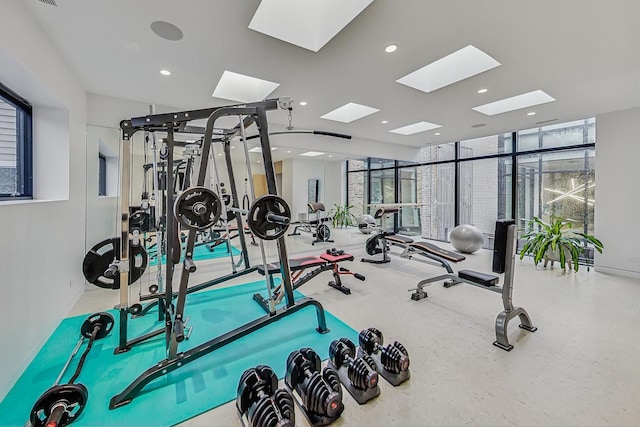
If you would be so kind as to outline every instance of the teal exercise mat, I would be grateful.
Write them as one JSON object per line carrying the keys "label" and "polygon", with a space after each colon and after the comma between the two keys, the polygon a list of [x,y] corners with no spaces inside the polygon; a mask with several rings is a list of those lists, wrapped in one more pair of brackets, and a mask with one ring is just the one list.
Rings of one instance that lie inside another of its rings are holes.
{"label": "teal exercise mat", "polygon": [[[110,311],[117,321],[110,335],[95,342],[77,382],[84,384],[89,389],[89,398],[84,411],[73,426],[167,426],[174,425],[235,399],[238,381],[243,371],[262,363],[271,366],[280,379],[286,373],[286,359],[291,351],[304,347],[312,347],[323,360],[327,358],[331,340],[346,337],[357,343],[358,332],[325,310],[329,333],[321,334],[316,331],[317,321],[315,307],[307,307],[200,358],[147,385],[131,403],[114,410],[108,409],[110,399],[121,392],[143,372],[165,357],[164,335],[134,347],[129,352],[118,355],[112,353],[118,342],[118,317],[115,311]],[[266,291],[264,280],[252,283],[191,294],[185,307],[185,315],[190,317],[189,325],[194,327],[190,339],[180,344],[180,351],[187,350],[265,315],[264,311],[252,298],[252,294]],[[33,405],[40,395],[52,385],[78,340],[80,327],[86,316],[78,316],[63,320],[0,405],[3,426],[25,426]],[[129,321],[129,339],[134,338],[162,326],[153,312],[144,317]],[[82,351],[87,347],[84,343],[62,380],[63,384],[73,375]],[[295,291],[296,300],[305,296]]]}
{"label": "teal exercise mat", "polygon": [[[215,246],[213,251],[209,250],[205,245],[194,246],[194,251],[193,260],[196,261],[219,258],[229,256],[229,252],[225,243]],[[157,265],[156,251],[149,251],[149,266],[153,266]],[[231,252],[235,257],[241,254],[239,250],[232,246],[231,247]],[[166,256],[162,256],[162,261],[164,265],[166,262]],[[181,259],[181,262],[184,258],[184,253]]]}

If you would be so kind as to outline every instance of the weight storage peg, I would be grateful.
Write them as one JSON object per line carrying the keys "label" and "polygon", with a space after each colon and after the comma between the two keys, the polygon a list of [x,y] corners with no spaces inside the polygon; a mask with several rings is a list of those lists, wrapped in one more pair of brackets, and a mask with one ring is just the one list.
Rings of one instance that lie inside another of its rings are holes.
{"label": "weight storage peg", "polygon": [[[81,337],[53,385],[40,396],[32,408],[29,419],[32,427],[63,427],[72,423],[82,414],[88,399],[88,389],[82,384],[74,384],[82,369],[86,358],[92,347],[94,341],[106,337],[113,328],[115,322],[112,315],[104,312],[91,315],[83,322],[80,332]],[[85,339],[88,339],[88,345],[81,357],[75,372],[67,384],[59,385],[60,381]]]}
{"label": "weight storage peg", "polygon": [[342,401],[342,390],[337,370],[327,367],[321,371],[321,359],[312,348],[302,348],[293,352],[288,356],[285,383],[292,393],[311,426],[326,426],[339,418],[344,409]]}
{"label": "weight storage peg", "polygon": [[406,349],[403,345],[396,341],[394,343],[383,346],[384,341],[382,332],[375,328],[368,328],[360,332],[359,337],[359,341],[358,356],[369,355],[374,361],[380,374],[390,383],[395,386],[399,385],[410,378],[410,373],[409,369],[410,361],[408,353]]}
{"label": "weight storage peg", "polygon": [[278,389],[278,381],[277,377],[271,368],[265,365],[259,365],[244,371],[240,378],[237,391],[236,406],[242,424],[246,427],[293,427],[295,423],[295,411],[293,399],[287,390]]}
{"label": "weight storage peg", "polygon": [[347,338],[339,338],[341,339],[332,341],[329,347],[329,361],[328,366],[337,370],[341,382],[359,404],[363,404],[376,397],[381,393],[378,384],[378,373],[376,365],[374,361],[369,355],[365,354],[361,357],[357,357],[355,344]]}

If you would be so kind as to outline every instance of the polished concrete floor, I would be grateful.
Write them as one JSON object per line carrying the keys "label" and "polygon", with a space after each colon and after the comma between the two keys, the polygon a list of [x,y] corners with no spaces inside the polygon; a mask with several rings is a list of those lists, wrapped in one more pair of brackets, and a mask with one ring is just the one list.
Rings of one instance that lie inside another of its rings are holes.
{"label": "polished concrete floor", "polygon": [[[366,236],[355,229],[331,230],[336,243],[312,246],[310,234],[286,238],[290,257],[306,254],[318,254],[330,247],[344,249],[357,258],[346,267],[367,277],[364,283],[346,275],[343,283],[353,291],[347,296],[325,285],[332,276],[327,272],[307,283],[299,290],[321,302],[324,307],[357,330],[373,326],[381,330],[388,341],[397,340],[407,348],[411,359],[411,380],[395,388],[381,380],[381,396],[365,405],[359,405],[344,391],[345,412],[334,425],[367,426],[640,426],[640,283],[636,280],[607,275],[583,268],[577,273],[533,266],[531,259],[516,260],[513,303],[527,310],[538,331],[532,334],[517,327],[518,319],[510,323],[509,339],[515,348],[509,353],[493,346],[495,318],[502,309],[501,295],[471,286],[461,285],[446,289],[437,283],[427,288],[429,297],[419,302],[411,301],[409,291],[419,280],[446,273],[442,268],[396,257],[390,263],[378,265],[358,262],[363,255]],[[70,314],[81,314],[109,308],[118,303],[118,293],[89,287]],[[187,421],[182,426],[241,426],[232,402]],[[193,284],[228,273],[230,269],[228,258],[199,263]],[[491,252],[482,249],[454,267],[490,272]],[[258,280],[262,277],[255,273],[223,286]],[[276,253],[275,243],[266,246],[267,259],[274,260]],[[261,258],[258,248],[250,248],[251,258],[256,264]],[[298,410],[295,424],[302,426],[309,425]],[[446,243],[437,243],[444,248],[454,249]],[[136,295],[137,283],[129,289]]]}

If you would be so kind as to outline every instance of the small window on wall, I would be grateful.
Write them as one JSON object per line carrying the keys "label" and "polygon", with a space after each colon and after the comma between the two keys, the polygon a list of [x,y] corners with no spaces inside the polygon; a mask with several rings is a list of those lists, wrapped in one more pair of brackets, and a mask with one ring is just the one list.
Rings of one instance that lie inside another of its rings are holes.
{"label": "small window on wall", "polygon": [[98,189],[98,196],[107,196],[107,164],[106,157],[99,153],[99,166]]}
{"label": "small window on wall", "polygon": [[0,199],[32,198],[32,108],[30,104],[0,83]]}

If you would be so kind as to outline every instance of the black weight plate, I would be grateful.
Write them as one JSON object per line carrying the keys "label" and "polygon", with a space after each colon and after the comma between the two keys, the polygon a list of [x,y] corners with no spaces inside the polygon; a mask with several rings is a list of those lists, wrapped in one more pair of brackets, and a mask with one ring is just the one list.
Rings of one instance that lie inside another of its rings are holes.
{"label": "black weight plate", "polygon": [[274,240],[285,234],[290,224],[283,225],[267,221],[267,214],[271,213],[277,215],[284,216],[290,219],[291,215],[289,207],[283,199],[276,195],[265,195],[255,200],[250,209],[247,221],[250,229],[255,236],[264,240]]}
{"label": "black weight plate", "polygon": [[184,191],[176,200],[174,204],[174,215],[181,225],[189,229],[204,230],[214,225],[220,217],[222,210],[222,204],[219,198],[213,191],[203,187],[191,187]]}
{"label": "black weight plate", "polygon": [[324,224],[323,224],[318,227],[317,232],[318,240],[326,241],[330,239],[331,234],[330,230],[328,226]]}
{"label": "black weight plate", "polygon": [[115,323],[115,321],[112,315],[108,313],[104,312],[100,312],[91,315],[85,319],[81,327],[81,335],[87,338],[90,338],[96,325],[100,325],[100,329],[95,338],[97,340],[102,338],[108,335],[112,329]]}
{"label": "black weight plate", "polygon": [[129,231],[133,232],[134,229],[138,229],[141,232],[149,232],[152,227],[152,218],[150,214],[146,212],[142,211],[136,211],[130,215],[129,220]]}
{"label": "black weight plate", "polygon": [[41,395],[31,410],[30,419],[32,427],[44,427],[55,405],[59,402],[63,402],[67,405],[67,409],[62,416],[58,425],[63,426],[70,424],[81,414],[86,404],[88,397],[88,391],[84,385],[80,384],[68,384],[55,386],[49,389]]}
{"label": "black weight plate", "polygon": [[[104,273],[115,258],[115,250],[120,250],[119,242],[119,238],[110,238],[98,243],[90,249],[83,260],[82,269],[84,275],[87,281],[99,287],[107,289],[120,289],[120,275],[118,274],[111,278],[106,277]],[[141,245],[133,246],[130,241],[129,250],[130,263],[129,280],[129,286],[139,279],[145,271],[147,264],[147,253]]]}

